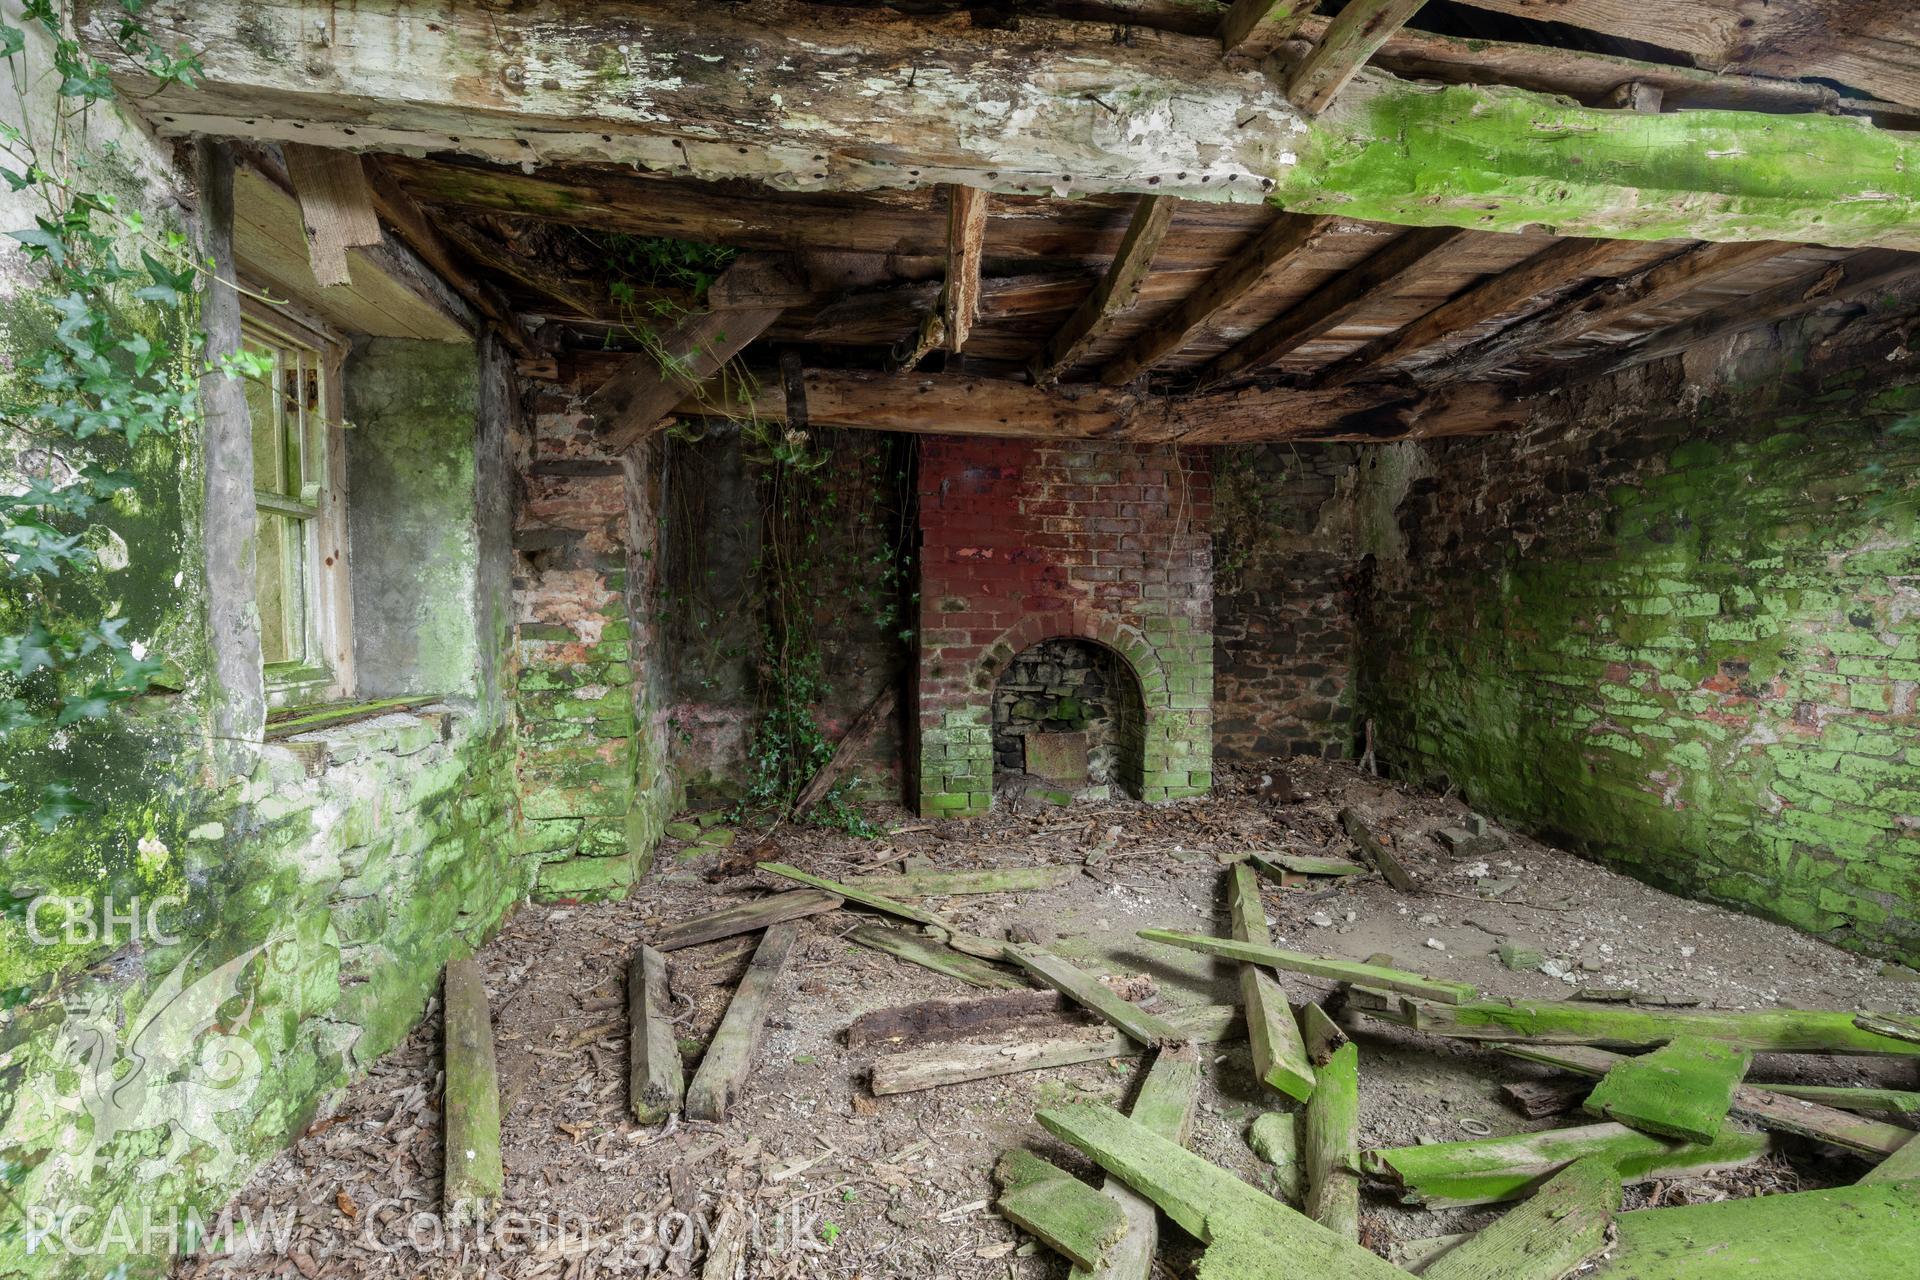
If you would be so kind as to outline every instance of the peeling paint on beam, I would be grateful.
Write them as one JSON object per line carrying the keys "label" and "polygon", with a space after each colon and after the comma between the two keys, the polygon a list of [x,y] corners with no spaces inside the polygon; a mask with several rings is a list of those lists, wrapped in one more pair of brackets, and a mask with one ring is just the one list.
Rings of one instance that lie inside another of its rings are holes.
{"label": "peeling paint on beam", "polygon": [[1216,40],[1138,29],[1122,47],[1106,25],[1026,19],[1016,31],[976,28],[965,14],[923,17],[768,0],[748,16],[689,0],[611,5],[581,1],[504,9],[474,0],[395,0],[336,8],[290,0],[162,0],[143,15],[158,39],[201,49],[206,75],[198,88],[153,88],[105,36],[118,6],[91,0],[81,5],[90,50],[114,66],[159,132],[294,140],[353,149],[461,153],[525,165],[595,159],[706,179],[749,178],[778,189],[857,191],[957,183],[1005,194],[1167,193],[1194,200],[1268,201],[1289,209],[1401,223],[1643,239],[1781,240],[1920,249],[1920,141],[1847,119],[1708,111],[1652,115],[1577,107],[1563,99],[1513,89],[1416,85],[1364,70],[1323,117],[1307,122],[1252,60],[1220,58]]}

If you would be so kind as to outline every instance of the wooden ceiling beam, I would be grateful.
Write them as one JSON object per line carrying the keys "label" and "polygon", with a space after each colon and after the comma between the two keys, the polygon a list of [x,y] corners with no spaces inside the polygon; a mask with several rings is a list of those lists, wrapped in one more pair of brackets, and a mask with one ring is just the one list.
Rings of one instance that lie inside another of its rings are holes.
{"label": "wooden ceiling beam", "polygon": [[1303,112],[1316,116],[1326,109],[1388,38],[1405,25],[1422,6],[1425,0],[1349,0],[1345,7],[1330,21],[1306,57],[1291,71],[1286,89],[1288,99]]}
{"label": "wooden ceiling beam", "polygon": [[1835,304],[1863,299],[1920,278],[1920,255],[1884,250],[1868,250],[1839,262],[1824,264],[1806,273],[1652,333],[1630,347],[1600,352],[1579,361],[1554,365],[1526,385],[1537,394],[1580,384],[1685,351],[1690,347],[1734,336]]}
{"label": "wooden ceiling beam", "polygon": [[947,188],[948,220],[946,285],[943,296],[945,345],[950,353],[959,353],[964,347],[980,308],[981,274],[988,209],[988,194],[976,188],[952,184]]}
{"label": "wooden ceiling beam", "polygon": [[[1370,387],[1308,392],[1282,388],[1253,388],[1177,397],[1146,395],[1115,388],[1048,389],[1010,380],[951,374],[902,374],[814,368],[801,375],[810,425],[924,434],[954,434],[1053,440],[1118,439],[1200,445],[1284,440],[1363,441],[1437,437],[1512,429],[1525,423],[1529,407],[1489,386],[1448,387],[1418,394]],[[761,420],[783,421],[788,396],[779,376],[761,378],[750,409]],[[679,416],[708,417],[715,399],[710,395],[684,399],[675,411]]]}
{"label": "wooden ceiling beam", "polygon": [[1635,312],[1667,304],[1716,280],[1777,256],[1792,246],[1758,241],[1746,244],[1708,244],[1685,250],[1628,277],[1602,281],[1566,297],[1554,305],[1450,357],[1431,373],[1450,381],[1479,379],[1540,351],[1569,342],[1589,332],[1622,321]]}
{"label": "wooden ceiling beam", "polygon": [[1636,247],[1615,241],[1570,239],[1553,244],[1517,266],[1486,279],[1392,334],[1385,335],[1327,368],[1314,378],[1317,386],[1337,386],[1380,377],[1396,365],[1462,331],[1539,307],[1557,292],[1583,279],[1608,273],[1606,269],[1623,251]]}
{"label": "wooden ceiling beam", "polygon": [[1262,56],[1293,35],[1317,6],[1319,0],[1234,0],[1221,19],[1217,32],[1223,53],[1238,53],[1249,56]]}
{"label": "wooden ceiling beam", "polygon": [[1031,370],[1037,383],[1048,384],[1081,360],[1090,346],[1106,335],[1116,322],[1134,308],[1157,251],[1168,231],[1180,201],[1170,196],[1141,197],[1118,252],[1099,283],[1034,359]]}
{"label": "wooden ceiling beam", "polygon": [[394,235],[485,320],[517,356],[528,359],[536,354],[532,344],[514,317],[510,304],[496,286],[474,277],[436,227],[434,220],[395,182],[379,159],[368,159],[365,170],[375,209]]}
{"label": "wooden ceiling beam", "polygon": [[900,190],[953,182],[1008,195],[1169,194],[1196,200],[1270,203],[1298,213],[1498,231],[1549,225],[1564,234],[1641,239],[1814,239],[1831,245],[1920,248],[1920,140],[1840,118],[1707,112],[1637,113],[1591,109],[1512,89],[1412,84],[1370,68],[1321,116],[1306,118],[1259,69],[1220,55],[1219,40],[1140,31],[1121,44],[1101,25],[1035,18],[1012,28],[976,23],[969,14],[922,16],[767,0],[746,9],[696,0],[572,0],[561,23],[548,7],[465,0],[402,0],[341,10],[350,37],[315,43],[309,0],[152,0],[141,17],[156,42],[198,50],[202,68],[192,84],[158,82],[114,41],[119,0],[76,0],[80,37],[162,136],[250,137],[359,150],[462,153],[522,166],[591,161],[802,192]]}
{"label": "wooden ceiling beam", "polygon": [[1294,349],[1331,331],[1379,296],[1388,295],[1434,257],[1459,241],[1466,233],[1452,228],[1425,228],[1408,231],[1363,261],[1306,296],[1215,359],[1202,376],[1203,383],[1223,381],[1257,372]]}
{"label": "wooden ceiling beam", "polygon": [[1099,381],[1113,387],[1126,383],[1183,347],[1210,319],[1282,272],[1318,240],[1327,236],[1335,224],[1333,219],[1280,215],[1243,251],[1214,272],[1170,312],[1137,335],[1117,357],[1100,370]]}

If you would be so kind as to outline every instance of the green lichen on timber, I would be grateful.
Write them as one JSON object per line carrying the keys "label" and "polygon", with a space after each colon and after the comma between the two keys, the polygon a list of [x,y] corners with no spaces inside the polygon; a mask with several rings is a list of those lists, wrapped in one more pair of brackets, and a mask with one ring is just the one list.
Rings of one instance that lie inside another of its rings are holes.
{"label": "green lichen on timber", "polygon": [[1596,110],[1546,95],[1474,86],[1435,87],[1381,82],[1339,102],[1304,135],[1296,163],[1279,167],[1269,199],[1291,210],[1422,225],[1453,225],[1500,232],[1545,225],[1562,234],[1641,239],[1761,239],[1789,235],[1842,246],[1913,229],[1920,206],[1920,140],[1852,118],[1704,110],[1654,114]]}

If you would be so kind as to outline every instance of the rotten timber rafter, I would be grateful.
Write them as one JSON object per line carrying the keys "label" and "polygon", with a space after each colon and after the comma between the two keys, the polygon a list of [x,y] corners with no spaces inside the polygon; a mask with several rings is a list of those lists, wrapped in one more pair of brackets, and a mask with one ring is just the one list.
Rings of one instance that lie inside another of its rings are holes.
{"label": "rotten timber rafter", "polygon": [[[1012,30],[977,25],[966,15],[915,17],[770,0],[746,14],[691,0],[500,7],[480,0],[406,1],[349,11],[353,38],[316,41],[311,6],[300,0],[159,0],[142,13],[156,40],[201,49],[204,73],[193,86],[159,85],[112,40],[117,4],[86,0],[77,16],[86,50],[103,61],[162,134],[270,138],[361,150],[456,151],[521,165],[591,159],[704,178],[743,177],[792,191],[866,190],[957,183],[997,192],[1174,194],[1189,199],[1261,201],[1305,213],[1501,231],[1546,224],[1563,233],[1641,239],[1811,239],[1842,246],[1920,247],[1920,140],[1851,120],[1711,111],[1649,114],[1583,108],[1527,91],[1459,85],[1436,89],[1365,69],[1323,115],[1307,120],[1249,59],[1222,59],[1218,40],[1141,31],[1117,45],[1103,25],[1033,18]],[[610,76],[608,50],[625,50]]]}
{"label": "rotten timber rafter", "polygon": [[1422,6],[1425,0],[1350,0],[1322,31],[1309,54],[1294,68],[1287,82],[1287,97],[1299,109],[1315,116],[1325,110],[1387,39],[1407,23]]}
{"label": "rotten timber rafter", "polygon": [[1037,356],[1031,367],[1036,382],[1045,385],[1080,361],[1090,346],[1104,336],[1136,303],[1158,247],[1167,234],[1179,202],[1172,196],[1141,196],[1117,254],[1098,284]]}

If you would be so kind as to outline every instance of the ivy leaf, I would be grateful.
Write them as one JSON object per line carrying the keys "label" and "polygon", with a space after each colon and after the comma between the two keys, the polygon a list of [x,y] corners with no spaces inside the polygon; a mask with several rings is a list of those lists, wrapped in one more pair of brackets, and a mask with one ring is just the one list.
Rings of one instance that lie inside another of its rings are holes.
{"label": "ivy leaf", "polygon": [[111,709],[113,700],[106,692],[97,688],[80,697],[68,699],[64,704],[57,719],[57,724],[61,726],[71,725],[82,720],[103,718]]}
{"label": "ivy leaf", "polygon": [[127,351],[133,356],[137,373],[144,375],[150,370],[154,361],[153,349],[148,339],[143,335],[137,334],[120,343],[120,349]]}
{"label": "ivy leaf", "polygon": [[21,679],[29,677],[38,671],[52,668],[55,664],[54,639],[40,622],[35,621],[24,635],[0,637],[0,668]]}
{"label": "ivy leaf", "polygon": [[0,22],[0,57],[10,57],[23,51],[25,46],[25,32]]}
{"label": "ivy leaf", "polygon": [[44,227],[8,232],[8,236],[26,246],[30,252],[37,251],[51,260],[57,265],[64,265],[66,261],[66,243],[58,234]]}
{"label": "ivy leaf", "polygon": [[49,783],[42,790],[42,802],[34,817],[34,822],[43,833],[50,833],[68,818],[84,814],[89,811],[87,806],[75,798],[73,786],[63,783]]}

